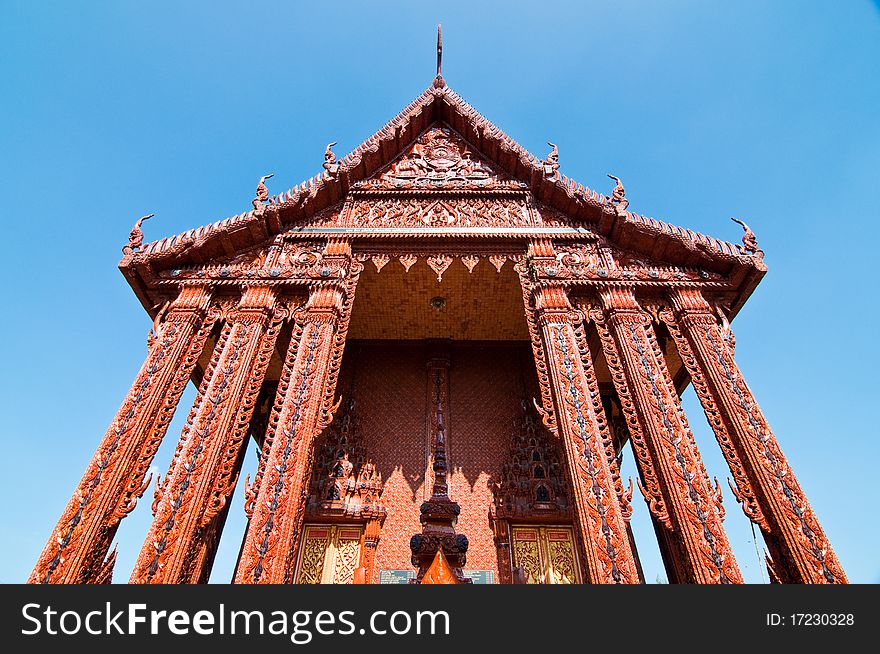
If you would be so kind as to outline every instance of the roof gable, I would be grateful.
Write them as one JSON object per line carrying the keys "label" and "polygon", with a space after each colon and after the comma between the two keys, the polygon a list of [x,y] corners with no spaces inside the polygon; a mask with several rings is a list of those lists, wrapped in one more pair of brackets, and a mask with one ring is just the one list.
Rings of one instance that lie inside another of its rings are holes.
{"label": "roof gable", "polygon": [[351,189],[370,191],[433,190],[459,191],[464,190],[520,190],[529,186],[520,180],[514,180],[477,152],[457,133],[443,123],[435,122],[421,133],[397,158],[370,177],[352,184]]}
{"label": "roof gable", "polygon": [[[479,191],[528,194],[544,216],[559,215],[565,224],[577,225],[652,260],[705,269],[740,278],[754,277],[746,296],[764,273],[763,263],[739,246],[622,209],[626,206],[559,174],[555,151],[543,161],[523,148],[469,105],[439,78],[404,110],[339,162],[328,152],[323,172],[279,195],[254,203],[254,210],[174,236],[150,243],[123,258],[120,267],[135,287],[144,285],[136,269],[147,265],[154,271],[209,262],[235,255],[271,241],[277,234],[311,225],[326,225],[339,218],[339,206],[350,193],[433,193]],[[447,199],[416,210],[416,222],[439,229],[452,224],[481,226],[479,222],[465,216]],[[508,213],[514,224],[529,224],[534,218]],[[376,216],[357,216],[369,222]]]}

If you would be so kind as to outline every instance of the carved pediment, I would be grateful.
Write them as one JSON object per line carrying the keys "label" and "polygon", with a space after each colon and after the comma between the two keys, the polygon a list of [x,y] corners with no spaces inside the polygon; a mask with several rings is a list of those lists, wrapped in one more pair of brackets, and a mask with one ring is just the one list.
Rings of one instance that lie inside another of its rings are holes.
{"label": "carved pediment", "polygon": [[322,254],[322,243],[305,241],[289,241],[280,236],[271,243],[235,255],[217,258],[209,262],[176,267],[158,272],[158,281],[207,280],[217,281],[262,280],[279,280],[295,278],[312,278],[325,279],[345,276],[346,272],[339,267],[337,262],[328,261]]}
{"label": "carved pediment", "polygon": [[350,199],[350,205],[346,211],[335,209],[324,212],[299,227],[320,228],[501,228],[581,227],[561,213],[538,208],[528,193],[522,192],[516,195],[435,196],[385,195],[374,197],[358,196]]}
{"label": "carved pediment", "polygon": [[[601,233],[619,247],[635,254],[621,257],[617,266],[612,255],[581,267],[600,278],[653,282],[671,280],[727,280],[738,295],[746,298],[765,272],[752,231],[746,230],[746,245],[737,246],[628,211],[620,180],[609,199],[561,174],[558,147],[542,160],[529,153],[483,117],[445,84],[431,86],[401,113],[343,158],[337,158],[329,144],[324,154],[324,169],[316,176],[272,197],[276,189],[267,187],[265,174],[252,210],[173,236],[144,244],[141,226],[148,217],[140,219],[131,233],[120,267],[149,310],[166,299],[165,291],[153,295],[153,285],[166,286],[182,280],[204,278],[230,284],[249,279],[278,279],[334,275],[318,267],[273,263],[269,242],[337,236],[357,238],[360,229],[364,237],[440,236],[444,238],[511,239],[513,250],[520,250],[523,238],[555,238],[567,242],[594,242]],[[543,276],[539,263],[564,278],[581,277],[565,262],[534,262],[532,273]],[[415,255],[401,252],[409,266]],[[675,263],[668,265],[659,261],[660,257]]]}
{"label": "carved pediment", "polygon": [[675,265],[615,247],[602,237],[588,242],[561,243],[557,245],[555,258],[545,257],[536,258],[531,261],[532,270],[537,277],[548,279],[595,279],[650,282],[671,281],[691,281],[695,282],[722,281],[724,276],[700,268]]}
{"label": "carved pediment", "polygon": [[372,190],[443,189],[447,190],[474,189],[482,190],[522,188],[526,185],[498,172],[494,166],[478,155],[464,139],[450,128],[436,123],[423,132],[409,148],[390,164],[373,177],[361,181],[353,186],[358,189]]}

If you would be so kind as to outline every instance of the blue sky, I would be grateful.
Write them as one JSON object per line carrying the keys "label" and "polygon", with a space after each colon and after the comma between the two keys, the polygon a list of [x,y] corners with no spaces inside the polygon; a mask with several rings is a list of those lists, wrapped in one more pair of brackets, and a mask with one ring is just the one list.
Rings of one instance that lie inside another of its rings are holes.
{"label": "blue sky", "polygon": [[[433,79],[436,23],[444,26],[444,76],[452,88],[524,146],[543,157],[548,139],[559,145],[562,172],[599,191],[610,192],[608,171],[623,178],[632,210],[736,242],[742,233],[729,216],[745,218],[757,234],[770,271],[735,321],[738,359],[852,582],[880,582],[877,470],[878,312],[875,285],[880,147],[880,9],[872,2],[601,2],[294,3],[36,3],[5,0],[0,7],[0,210],[7,275],[0,327],[0,404],[2,415],[0,582],[23,582],[144,358],[149,320],[116,268],[121,247],[138,215],[157,213],[144,227],[149,241],[247,210],[258,176],[273,171],[272,192],[285,190],[319,171],[325,143],[336,139],[339,154],[350,151],[411,101]],[[746,579],[763,578],[748,523],[727,492],[727,527]],[[148,497],[121,528],[117,581],[126,580],[149,523]],[[728,474],[691,390],[684,402],[710,472],[724,481]],[[228,581],[244,524],[239,488],[212,581]],[[663,576],[640,499],[633,522],[649,581]],[[193,393],[189,389],[156,461],[163,475]]]}

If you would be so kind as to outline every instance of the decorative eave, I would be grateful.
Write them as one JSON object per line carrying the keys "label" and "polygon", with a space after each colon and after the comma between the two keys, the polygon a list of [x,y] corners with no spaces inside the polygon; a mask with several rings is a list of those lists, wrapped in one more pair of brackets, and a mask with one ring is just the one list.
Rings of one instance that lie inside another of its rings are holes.
{"label": "decorative eave", "polygon": [[156,270],[184,264],[204,263],[218,257],[229,256],[264,243],[272,237],[341,202],[354,184],[367,178],[390,163],[433,122],[440,121],[446,123],[507,174],[528,184],[529,190],[538,201],[563,213],[619,245],[653,258],[687,266],[697,266],[726,275],[739,292],[730,310],[734,316],[767,271],[762,260],[746,252],[743,247],[632,212],[619,212],[611,199],[561,174],[547,176],[541,159],[530,153],[484,117],[456,93],[438,75],[433,84],[400,113],[340,161],[337,175],[325,171],[270,199],[260,211],[253,210],[143,245],[136,253],[125,255],[118,265],[151,316],[155,311],[148,287],[138,269],[148,266]]}

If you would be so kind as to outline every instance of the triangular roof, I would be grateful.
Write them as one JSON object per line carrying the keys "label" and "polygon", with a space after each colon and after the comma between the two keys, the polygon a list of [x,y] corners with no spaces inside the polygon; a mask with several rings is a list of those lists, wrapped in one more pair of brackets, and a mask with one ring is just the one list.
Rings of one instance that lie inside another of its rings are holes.
{"label": "triangular roof", "polygon": [[557,210],[599,234],[653,259],[688,266],[696,266],[727,275],[740,290],[739,297],[731,311],[736,312],[766,272],[763,262],[745,252],[743,247],[632,212],[619,213],[610,198],[560,174],[546,176],[542,160],[529,152],[483,116],[456,93],[438,76],[430,86],[400,113],[340,161],[338,174],[332,175],[325,170],[304,182],[268,200],[262,212],[253,210],[143,245],[137,253],[125,255],[119,266],[147,307],[145,288],[136,268],[146,265],[164,269],[182,264],[203,263],[222,256],[230,256],[264,242],[342,201],[352,186],[383,170],[419,136],[436,121],[448,125],[505,174],[524,183],[538,201]]}

